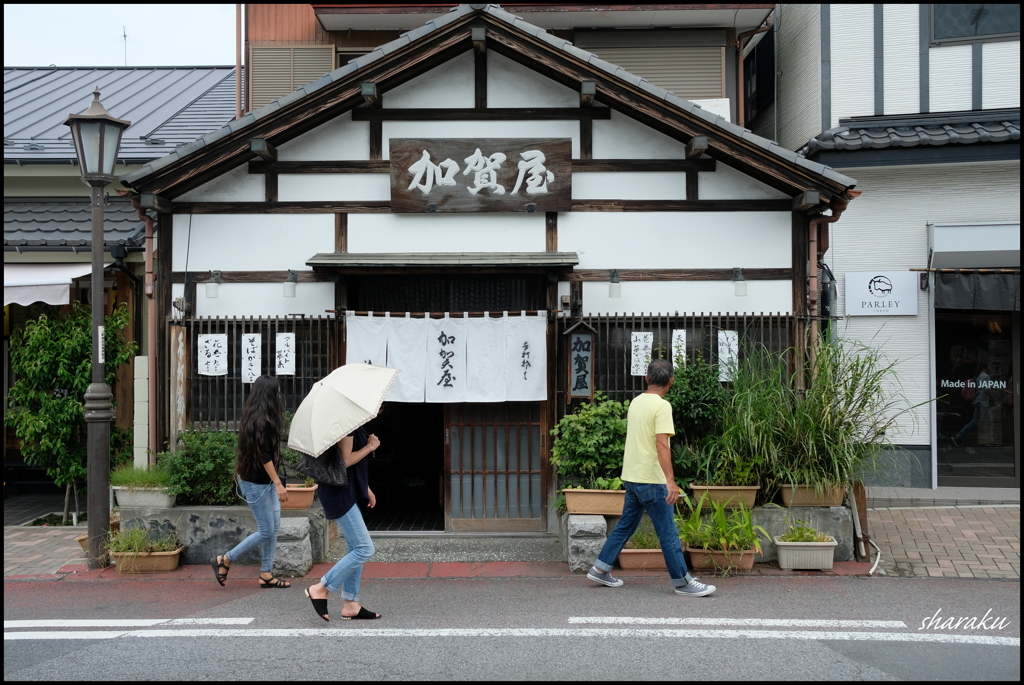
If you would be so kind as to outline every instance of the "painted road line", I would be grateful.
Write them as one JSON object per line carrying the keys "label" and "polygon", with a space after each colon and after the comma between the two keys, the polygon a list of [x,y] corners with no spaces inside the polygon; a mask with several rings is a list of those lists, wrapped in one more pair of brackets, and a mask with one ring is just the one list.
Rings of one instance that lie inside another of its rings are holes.
{"label": "painted road line", "polygon": [[255,618],[185,618],[183,619],[88,619],[84,620],[72,619],[16,620],[4,621],[4,629],[63,627],[94,628],[139,627],[147,627],[159,625],[249,625]]}
{"label": "painted road line", "polygon": [[618,624],[641,625],[726,625],[756,627],[786,627],[790,628],[803,627],[834,628],[907,628],[906,624],[902,621],[866,620],[835,620],[787,619],[689,618],[650,618],[628,617],[569,617],[567,621],[571,624]]}
{"label": "painted road line", "polygon": [[226,629],[206,629],[107,631],[5,632],[3,640],[60,640],[107,639],[119,637],[138,638],[279,638],[302,637],[355,638],[403,638],[502,637],[546,638],[559,637],[592,638],[753,639],[940,643],[1020,647],[1020,638],[981,635],[918,633],[894,633],[842,631],[710,630],[620,628],[598,629],[563,628],[427,629],[361,629],[331,628],[307,629],[292,628],[276,629]]}

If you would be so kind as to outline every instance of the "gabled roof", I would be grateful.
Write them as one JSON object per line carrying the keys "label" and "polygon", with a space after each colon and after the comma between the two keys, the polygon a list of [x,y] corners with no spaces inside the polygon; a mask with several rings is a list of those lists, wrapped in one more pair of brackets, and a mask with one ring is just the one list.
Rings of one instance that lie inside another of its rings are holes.
{"label": "gabled roof", "polygon": [[842,195],[857,181],[784,148],[690,102],[533,25],[495,5],[464,5],[362,56],[283,97],[121,178],[123,185],[171,199],[255,156],[248,147],[252,137],[268,138],[277,146],[362,103],[360,81],[374,81],[384,92],[471,48],[470,25],[479,25],[487,28],[488,47],[575,89],[583,79],[597,81],[597,100],[684,142],[699,134],[709,138],[709,154],[767,183],[794,194],[807,190],[817,190],[827,198]]}
{"label": "gabled roof", "polygon": [[[88,198],[78,198],[35,200],[27,198],[22,201],[4,201],[4,251],[51,251],[66,252],[91,250],[91,209]],[[130,251],[142,250],[145,227],[130,203],[125,201],[113,200],[104,209],[104,243],[107,248],[117,245],[125,246]]]}
{"label": "gabled roof", "polygon": [[113,115],[132,122],[123,137],[118,157],[128,164],[139,164],[163,157],[180,145],[219,128],[235,117],[235,71],[233,67],[158,67],[64,68],[4,67],[4,163],[68,163],[76,159],[69,128],[63,124],[69,113],[81,113],[91,101],[93,88],[99,86],[103,103]]}

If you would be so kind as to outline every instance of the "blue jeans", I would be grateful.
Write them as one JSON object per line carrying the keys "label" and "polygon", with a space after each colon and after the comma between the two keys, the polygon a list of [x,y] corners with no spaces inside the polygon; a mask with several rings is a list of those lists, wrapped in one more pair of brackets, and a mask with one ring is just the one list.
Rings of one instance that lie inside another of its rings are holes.
{"label": "blue jeans", "polygon": [[668,494],[667,486],[659,484],[637,483],[626,481],[625,486],[626,493],[622,516],[609,536],[594,566],[601,571],[608,572],[626,543],[636,530],[641,520],[642,514],[646,511],[651,519],[661,544],[663,553],[673,585],[680,587],[689,583],[691,577],[687,570],[677,528],[674,519],[674,508],[665,501]]}
{"label": "blue jeans", "polygon": [[341,596],[348,601],[358,601],[360,580],[363,566],[376,551],[358,506],[353,505],[346,514],[335,520],[344,536],[348,550],[347,554],[332,567],[321,579],[322,585],[330,592],[334,592],[341,588]]}
{"label": "blue jeans", "polygon": [[267,484],[256,484],[243,480],[239,480],[240,487],[256,521],[258,530],[248,536],[225,555],[232,564],[243,555],[258,545],[262,545],[261,572],[271,572],[275,553],[280,522],[280,503],[273,483]]}

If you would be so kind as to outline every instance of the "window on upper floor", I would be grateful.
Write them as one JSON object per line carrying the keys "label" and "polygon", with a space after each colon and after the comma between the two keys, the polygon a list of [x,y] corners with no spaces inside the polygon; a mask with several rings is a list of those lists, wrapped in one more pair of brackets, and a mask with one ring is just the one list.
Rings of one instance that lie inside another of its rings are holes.
{"label": "window on upper floor", "polygon": [[1019,38],[1020,30],[1020,4],[932,4],[932,45],[941,45]]}

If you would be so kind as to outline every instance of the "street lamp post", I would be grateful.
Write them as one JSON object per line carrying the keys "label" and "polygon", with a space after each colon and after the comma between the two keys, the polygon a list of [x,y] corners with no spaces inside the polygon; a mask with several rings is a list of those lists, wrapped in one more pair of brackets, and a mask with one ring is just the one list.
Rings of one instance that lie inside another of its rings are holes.
{"label": "street lamp post", "polygon": [[92,379],[85,395],[84,413],[87,424],[87,506],[89,553],[89,568],[94,569],[106,567],[107,555],[106,549],[109,526],[109,452],[110,424],[113,418],[110,388],[105,379],[104,338],[104,291],[103,284],[104,224],[103,188],[114,180],[114,170],[121,137],[130,122],[117,119],[110,115],[100,102],[98,86],[93,93],[94,100],[84,113],[70,115],[64,123],[71,128],[82,180],[91,187],[92,323],[93,332]]}

